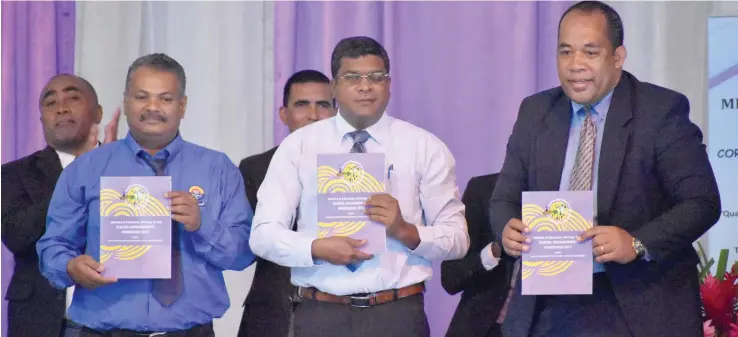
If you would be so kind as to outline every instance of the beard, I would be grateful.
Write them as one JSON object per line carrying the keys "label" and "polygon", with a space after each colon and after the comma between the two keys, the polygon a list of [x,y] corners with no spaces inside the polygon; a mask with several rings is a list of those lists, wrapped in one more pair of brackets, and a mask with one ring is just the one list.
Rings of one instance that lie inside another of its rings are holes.
{"label": "beard", "polygon": [[87,136],[76,132],[68,134],[66,133],[56,132],[56,130],[48,128],[44,128],[44,136],[48,144],[53,148],[66,152],[72,152],[77,149],[78,149],[84,145],[87,139]]}

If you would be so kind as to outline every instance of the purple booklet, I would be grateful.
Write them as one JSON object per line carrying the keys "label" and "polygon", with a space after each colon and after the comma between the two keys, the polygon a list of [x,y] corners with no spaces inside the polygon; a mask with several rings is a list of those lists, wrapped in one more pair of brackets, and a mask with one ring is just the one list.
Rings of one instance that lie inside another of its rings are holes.
{"label": "purple booklet", "polygon": [[385,193],[385,156],[381,153],[350,153],[346,154],[318,154],[318,161],[318,237],[322,238],[334,236],[348,236],[355,239],[368,240],[360,250],[370,254],[384,253],[386,249],[386,229],[384,225],[370,220],[365,213],[365,202],[372,194]]}
{"label": "purple booklet", "polygon": [[592,241],[577,242],[576,237],[593,226],[594,201],[592,191],[555,191],[553,192],[522,192],[522,220],[530,229],[528,236],[531,240],[529,252],[522,254],[522,295],[563,295],[592,294],[593,266]]}
{"label": "purple booklet", "polygon": [[143,176],[141,177],[101,177],[100,206],[100,249],[99,262],[105,265],[104,275],[125,279],[166,279],[171,277],[171,228],[172,224],[170,200],[164,198],[164,194],[171,191],[171,176]]}

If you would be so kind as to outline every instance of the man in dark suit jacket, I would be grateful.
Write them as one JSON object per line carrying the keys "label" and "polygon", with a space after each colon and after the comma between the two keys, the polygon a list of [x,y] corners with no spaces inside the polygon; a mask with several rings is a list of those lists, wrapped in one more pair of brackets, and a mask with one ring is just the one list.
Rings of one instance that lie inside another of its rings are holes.
{"label": "man in dark suit jacket", "polygon": [[[292,297],[293,288],[290,282],[290,269],[257,257],[256,269],[251,289],[244,304],[244,310],[238,337],[276,337],[289,336],[291,331]],[[292,132],[306,125],[335,115],[332,91],[329,79],[323,74],[314,70],[303,70],[292,75],[284,86],[283,105],[279,111],[280,119]],[[257,192],[265,176],[271,160],[277,147],[266,152],[243,159],[239,166],[244,179],[247,197],[251,206],[255,211],[257,202]]]}
{"label": "man in dark suit jacket", "polygon": [[[41,94],[39,104],[47,147],[28,156],[2,165],[2,242],[14,254],[15,269],[5,297],[8,302],[8,337],[60,337],[65,314],[65,291],[54,289],[40,273],[35,243],[45,232],[46,215],[55,184],[64,166],[80,155],[97,146],[97,125],[103,115],[93,88],[87,81],[74,75],[62,74],[54,77],[45,86]],[[106,130],[106,143],[116,139],[118,111]]]}
{"label": "man in dark suit jacket", "polygon": [[[654,336],[689,337],[702,335],[697,270],[698,259],[692,244],[718,221],[721,206],[716,181],[703,144],[701,130],[689,120],[689,102],[682,94],[638,80],[621,69],[626,57],[621,19],[612,8],[599,2],[583,2],[575,5],[563,15],[559,26],[558,67],[561,86],[526,98],[521,105],[519,115],[508,143],[506,159],[490,203],[490,217],[497,236],[503,237],[504,259],[517,259],[530,243],[522,232],[525,227],[521,221],[521,191],[587,190],[577,186],[586,181],[595,195],[595,226],[579,236],[583,243],[591,244],[595,261],[593,295],[547,296],[521,296],[519,274],[503,327],[504,336],[618,336],[650,337]],[[586,141],[596,135],[597,142]]]}
{"label": "man in dark suit jacket", "polygon": [[446,337],[496,337],[501,336],[500,326],[496,320],[500,313],[509,290],[511,266],[507,260],[499,260],[500,246],[495,241],[489,222],[489,202],[499,174],[472,177],[465,190],[461,201],[466,205],[466,217],[470,239],[470,250],[463,259],[444,261],[441,266],[441,282],[445,290],[452,295],[463,291],[461,298],[447,332]]}

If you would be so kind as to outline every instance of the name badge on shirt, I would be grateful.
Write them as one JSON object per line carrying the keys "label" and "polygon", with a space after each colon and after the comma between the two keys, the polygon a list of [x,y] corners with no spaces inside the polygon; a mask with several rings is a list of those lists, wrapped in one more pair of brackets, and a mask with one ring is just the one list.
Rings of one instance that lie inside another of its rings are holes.
{"label": "name badge on shirt", "polygon": [[201,187],[197,186],[191,186],[189,189],[189,193],[197,200],[198,204],[200,207],[204,207],[206,203],[205,202],[204,198],[205,194],[204,190]]}

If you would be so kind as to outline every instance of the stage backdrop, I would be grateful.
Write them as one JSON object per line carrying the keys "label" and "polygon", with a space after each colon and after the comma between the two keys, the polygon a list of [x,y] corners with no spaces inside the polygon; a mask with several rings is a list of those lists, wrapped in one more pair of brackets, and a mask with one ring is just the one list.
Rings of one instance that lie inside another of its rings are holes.
{"label": "stage backdrop", "polygon": [[[447,143],[457,160],[458,183],[462,190],[471,176],[495,172],[501,167],[505,147],[521,98],[556,84],[555,69],[556,20],[569,3],[499,2],[277,2],[81,2],[75,3],[2,1],[2,163],[25,156],[44,146],[37,107],[38,94],[44,82],[58,72],[75,72],[89,79],[99,92],[105,112],[104,123],[120,103],[126,67],[138,56],[153,51],[168,52],[183,63],[188,75],[189,114],[182,124],[183,134],[192,141],[226,152],[234,162],[270,148],[287,134],[274,117],[281,102],[282,84],[293,71],[314,67],[329,74],[329,56],[334,44],[342,37],[359,34],[373,36],[386,45],[392,60],[393,92],[389,113],[430,130]],[[642,79],[686,93],[692,104],[692,119],[710,135],[707,123],[707,17],[711,15],[738,15],[738,2],[613,2],[623,19],[629,57],[624,67]],[[232,305],[224,317],[215,322],[218,337],[235,336],[253,268],[244,271],[225,273]],[[436,277],[430,282],[427,311],[435,337],[443,336],[457,299],[444,294]],[[2,267],[3,295],[12,274],[12,256],[3,246]],[[735,213],[736,202],[724,203],[725,210]],[[3,314],[3,337],[7,317]],[[715,246],[704,240],[713,252]],[[128,129],[122,124],[121,134]]]}
{"label": "stage backdrop", "polygon": [[728,264],[729,268],[738,258],[738,137],[736,137],[736,127],[738,127],[738,52],[736,52],[736,36],[738,36],[738,16],[733,17],[711,17],[708,22],[708,67],[709,79],[708,83],[709,93],[709,153],[711,162],[717,178],[720,191],[722,206],[722,212],[719,222],[709,233],[709,254],[717,259],[720,249],[730,249]]}

